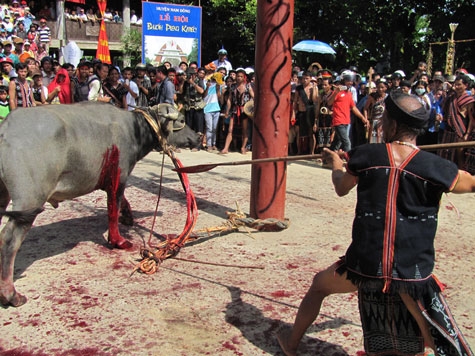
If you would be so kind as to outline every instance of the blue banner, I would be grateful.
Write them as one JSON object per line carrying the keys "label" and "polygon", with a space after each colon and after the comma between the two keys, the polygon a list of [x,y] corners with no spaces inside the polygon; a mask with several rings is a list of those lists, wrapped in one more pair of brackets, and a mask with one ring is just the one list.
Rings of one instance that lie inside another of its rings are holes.
{"label": "blue banner", "polygon": [[150,63],[156,66],[168,61],[174,66],[178,66],[180,62],[184,62],[197,61],[200,66],[201,48],[201,30],[202,12],[201,7],[170,4],[164,3],[142,2],[143,25],[142,32],[142,59],[143,63]]}

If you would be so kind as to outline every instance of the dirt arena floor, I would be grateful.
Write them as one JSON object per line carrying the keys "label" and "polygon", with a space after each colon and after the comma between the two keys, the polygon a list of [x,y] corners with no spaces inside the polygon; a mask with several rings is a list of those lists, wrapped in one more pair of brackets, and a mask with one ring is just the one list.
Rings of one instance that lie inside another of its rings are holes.
{"label": "dirt arena floor", "polygon": [[[136,223],[133,227],[121,226],[121,232],[134,243],[134,249],[126,251],[108,248],[103,236],[107,231],[106,197],[102,191],[62,203],[57,210],[49,206],[37,219],[18,254],[15,271],[16,289],[28,297],[28,303],[21,307],[0,309],[0,355],[39,356],[128,355],[282,355],[275,338],[276,329],[292,323],[299,304],[315,273],[337,260],[348,247],[356,192],[339,199],[331,188],[330,171],[311,161],[288,163],[286,214],[291,226],[282,232],[263,232],[242,228],[237,232],[203,237],[186,245],[175,259],[166,260],[154,275],[131,274],[140,257],[139,250],[151,238],[156,243],[158,234],[175,234],[182,231],[186,217],[185,196],[169,158],[165,163],[157,220],[151,236],[152,222],[159,192],[161,155],[155,151],[139,162],[130,179],[126,194],[135,213]],[[475,229],[475,194],[443,196],[437,241],[437,275],[447,286],[445,294],[458,323],[470,343],[475,344],[474,319],[475,263],[473,238]],[[298,354],[328,356],[357,355],[363,348],[356,293],[328,297],[317,321],[307,332]],[[189,176],[198,203],[199,215],[196,230],[218,226],[225,222],[228,211],[234,211],[237,203],[244,212],[249,213],[251,166],[216,167],[208,172]],[[234,153],[224,156],[213,153],[184,151],[178,155],[185,165],[248,159],[252,157]]]}

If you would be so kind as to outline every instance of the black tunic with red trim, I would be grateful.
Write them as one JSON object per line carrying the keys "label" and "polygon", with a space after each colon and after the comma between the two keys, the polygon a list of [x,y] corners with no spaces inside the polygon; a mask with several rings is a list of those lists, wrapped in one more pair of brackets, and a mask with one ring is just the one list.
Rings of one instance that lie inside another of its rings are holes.
{"label": "black tunic with red trim", "polygon": [[348,278],[359,286],[369,281],[379,281],[383,292],[405,291],[414,296],[420,295],[433,280],[432,274],[435,256],[434,245],[440,200],[443,193],[452,190],[458,179],[458,169],[455,164],[430,153],[416,149],[396,168],[390,144],[367,144],[354,148],[349,154],[347,172],[358,177],[356,213],[353,224],[352,242],[346,253],[345,262]]}

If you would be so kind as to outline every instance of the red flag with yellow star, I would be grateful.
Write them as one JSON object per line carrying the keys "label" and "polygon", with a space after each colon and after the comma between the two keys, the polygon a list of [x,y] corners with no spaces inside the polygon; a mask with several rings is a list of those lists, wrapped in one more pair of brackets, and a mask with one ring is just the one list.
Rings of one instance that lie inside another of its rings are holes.
{"label": "red flag with yellow star", "polygon": [[107,0],[97,0],[98,5],[102,18],[100,29],[96,54],[96,58],[101,60],[104,63],[111,64],[111,61],[109,47],[104,19],[104,15],[107,4]]}

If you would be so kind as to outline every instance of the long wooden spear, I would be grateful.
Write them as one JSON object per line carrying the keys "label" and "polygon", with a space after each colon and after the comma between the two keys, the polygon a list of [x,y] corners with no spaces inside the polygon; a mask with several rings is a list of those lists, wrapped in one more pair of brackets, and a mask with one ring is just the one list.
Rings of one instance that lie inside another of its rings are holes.
{"label": "long wooden spear", "polygon": [[[200,173],[205,172],[220,166],[231,166],[255,164],[278,162],[283,162],[303,160],[309,160],[322,158],[322,154],[315,154],[311,155],[303,155],[280,157],[265,158],[261,159],[237,161],[214,163],[205,164],[176,168],[172,170],[182,173]],[[425,145],[419,146],[419,149],[427,151],[433,151],[441,149],[451,149],[475,147],[475,141],[471,141],[467,142],[460,142],[440,144]]]}

